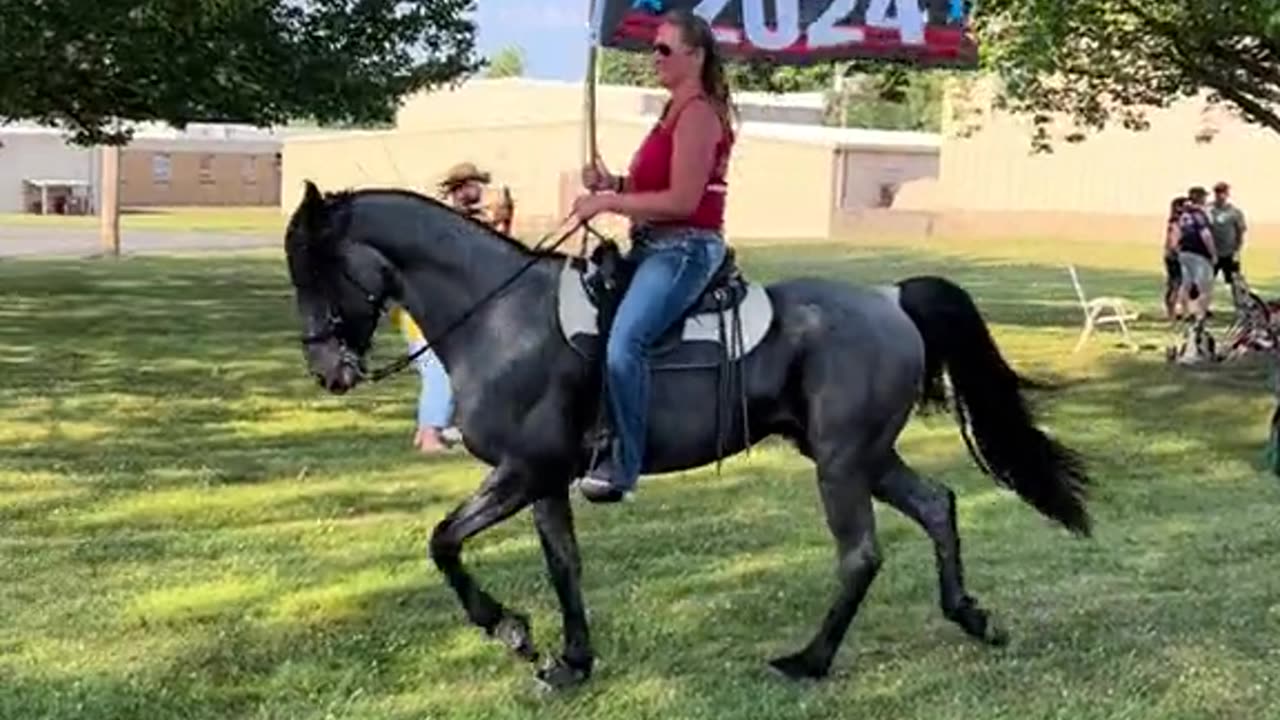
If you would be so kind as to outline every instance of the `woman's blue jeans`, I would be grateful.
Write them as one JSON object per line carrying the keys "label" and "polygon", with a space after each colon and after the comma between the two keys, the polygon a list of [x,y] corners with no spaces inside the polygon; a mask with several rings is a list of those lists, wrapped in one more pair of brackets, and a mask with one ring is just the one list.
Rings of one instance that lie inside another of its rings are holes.
{"label": "woman's blue jeans", "polygon": [[[440,429],[450,426],[454,409],[454,403],[450,383],[444,368],[432,350],[428,350],[414,360],[421,378],[421,388],[418,405],[417,417],[418,429],[422,430],[431,428]],[[424,343],[412,340],[409,344],[409,353],[416,352]]]}
{"label": "woman's blue jeans", "polygon": [[650,365],[648,352],[653,343],[685,313],[704,291],[710,278],[720,267],[726,251],[722,236],[717,232],[695,228],[665,229],[634,234],[630,257],[638,262],[633,278],[614,319],[606,349],[606,392],[615,436],[613,485],[629,491],[638,480],[643,463],[650,398]]}

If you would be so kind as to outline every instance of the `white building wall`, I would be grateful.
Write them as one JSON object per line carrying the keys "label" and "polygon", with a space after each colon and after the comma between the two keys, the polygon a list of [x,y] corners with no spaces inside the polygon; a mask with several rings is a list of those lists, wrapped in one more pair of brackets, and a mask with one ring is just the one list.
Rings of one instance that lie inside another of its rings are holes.
{"label": "white building wall", "polygon": [[[0,127],[0,194],[0,212],[9,213],[22,212],[23,181],[29,179],[79,180],[91,183],[95,188],[98,153],[94,149],[70,145],[64,141],[63,136],[55,131],[47,131]],[[93,199],[96,207],[96,191]]]}

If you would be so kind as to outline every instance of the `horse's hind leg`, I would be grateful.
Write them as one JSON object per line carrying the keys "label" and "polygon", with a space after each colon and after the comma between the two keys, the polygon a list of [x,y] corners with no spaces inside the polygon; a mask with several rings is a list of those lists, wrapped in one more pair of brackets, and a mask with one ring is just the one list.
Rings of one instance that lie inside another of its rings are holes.
{"label": "horse's hind leg", "polygon": [[888,471],[879,478],[874,487],[875,496],[912,519],[923,529],[934,543],[942,609],[944,616],[958,625],[971,636],[994,646],[1004,645],[1009,640],[1006,633],[965,589],[958,531],[955,514],[955,496],[950,490],[919,475],[895,454]]}
{"label": "horse's hind leg", "polygon": [[871,480],[853,464],[853,452],[840,452],[841,462],[819,463],[819,486],[828,525],[836,540],[838,555],[837,571],[840,589],[818,632],[801,652],[769,662],[774,669],[793,679],[820,678],[826,675],[863,598],[881,565],[881,557],[875,534],[875,525],[870,486]]}

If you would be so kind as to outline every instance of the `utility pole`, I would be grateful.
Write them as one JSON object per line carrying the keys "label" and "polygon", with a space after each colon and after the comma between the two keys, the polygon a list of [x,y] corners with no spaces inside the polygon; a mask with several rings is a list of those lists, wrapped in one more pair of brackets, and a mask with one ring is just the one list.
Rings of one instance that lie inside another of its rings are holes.
{"label": "utility pole", "polygon": [[100,205],[99,209],[100,225],[100,240],[103,252],[117,258],[120,252],[119,202],[120,145],[103,145],[101,149],[100,188]]}

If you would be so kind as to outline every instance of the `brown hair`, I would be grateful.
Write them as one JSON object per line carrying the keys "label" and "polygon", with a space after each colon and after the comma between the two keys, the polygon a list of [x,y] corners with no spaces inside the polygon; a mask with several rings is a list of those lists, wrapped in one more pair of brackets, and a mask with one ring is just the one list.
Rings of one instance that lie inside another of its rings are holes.
{"label": "brown hair", "polygon": [[679,29],[683,40],[690,48],[703,50],[704,58],[700,79],[702,90],[712,101],[723,122],[728,126],[731,116],[736,115],[736,110],[733,106],[722,55],[717,44],[710,24],[703,18],[686,9],[675,9],[664,14],[663,20]]}

